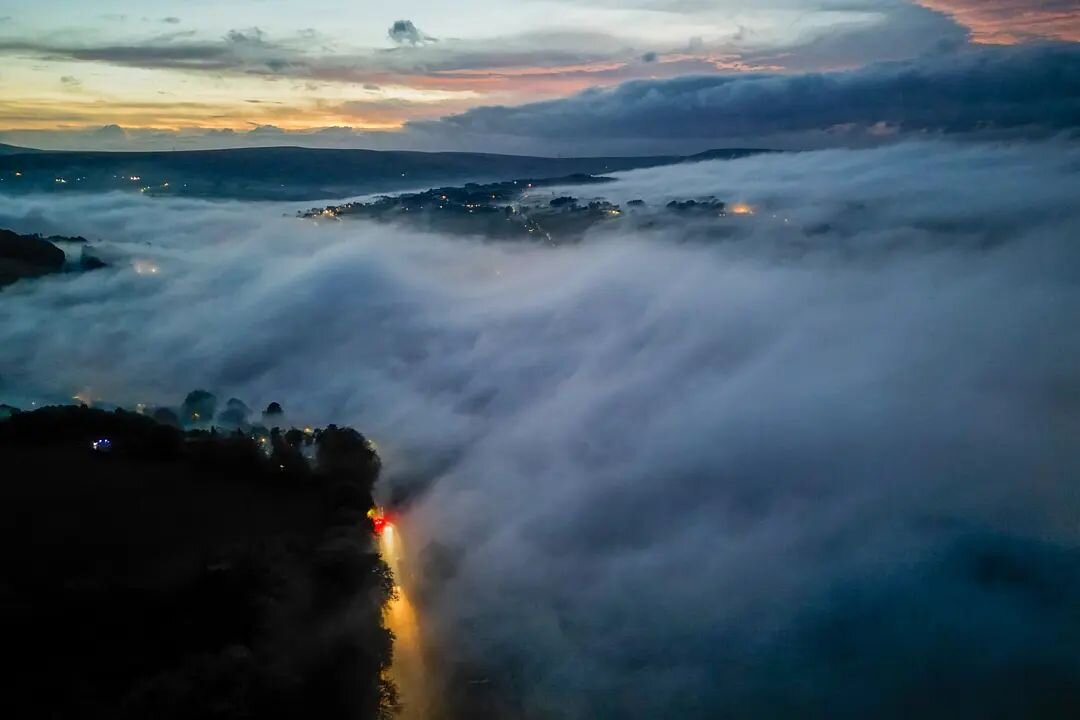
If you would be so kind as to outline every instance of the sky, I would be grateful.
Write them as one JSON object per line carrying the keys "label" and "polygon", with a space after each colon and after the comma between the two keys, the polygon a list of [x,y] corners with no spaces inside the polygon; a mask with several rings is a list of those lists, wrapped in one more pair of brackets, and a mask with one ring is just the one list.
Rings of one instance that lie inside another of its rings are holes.
{"label": "sky", "polygon": [[[473,0],[382,3],[315,0],[211,0],[166,1],[0,0],[0,141],[48,147],[130,148],[290,144],[433,148],[485,146],[491,134],[498,149],[580,153],[582,149],[516,126],[462,130],[489,109],[568,100],[571,108],[581,93],[636,82],[652,83],[663,95],[671,78],[751,78],[845,72],[895,62],[921,63],[965,53],[996,54],[1009,48],[1053,45],[1075,48],[1080,37],[1080,11],[1072,0],[768,0],[752,3],[729,0]],[[615,150],[665,149],[663,140],[645,134],[607,143]],[[722,126],[713,137],[693,137],[699,147],[722,140],[753,145],[754,136]],[[864,125],[870,138],[887,134],[892,118],[884,117]],[[781,144],[813,143],[800,127],[797,138],[762,138]],[[852,124],[843,118],[817,132]]]}

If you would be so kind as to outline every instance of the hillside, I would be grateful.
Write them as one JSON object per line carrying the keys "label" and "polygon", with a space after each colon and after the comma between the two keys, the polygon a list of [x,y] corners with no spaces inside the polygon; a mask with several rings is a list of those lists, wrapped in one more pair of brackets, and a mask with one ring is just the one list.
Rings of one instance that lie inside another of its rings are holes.
{"label": "hillside", "polygon": [[42,151],[30,148],[25,148],[7,144],[0,143],[0,155],[21,154],[38,153]]}
{"label": "hillside", "polygon": [[557,177],[575,174],[596,174],[671,164],[691,160],[741,157],[761,150],[715,150],[693,157],[669,156],[557,158],[452,152],[432,153],[425,152],[322,149],[292,147],[194,151],[146,152],[39,152],[23,154],[0,154],[0,191],[8,193],[128,190],[152,194],[247,199],[286,200],[320,199],[464,182],[485,182],[524,177]]}
{"label": "hillside", "polygon": [[0,597],[4,609],[0,625],[10,657],[16,660],[10,701],[35,710],[24,717],[146,718],[247,717],[375,718],[393,702],[393,689],[381,679],[390,659],[390,637],[380,618],[393,581],[372,545],[371,523],[365,520],[380,462],[363,437],[348,427],[289,433],[183,431],[140,414],[83,408],[51,407],[24,414],[0,407],[0,446],[6,469],[0,488]]}

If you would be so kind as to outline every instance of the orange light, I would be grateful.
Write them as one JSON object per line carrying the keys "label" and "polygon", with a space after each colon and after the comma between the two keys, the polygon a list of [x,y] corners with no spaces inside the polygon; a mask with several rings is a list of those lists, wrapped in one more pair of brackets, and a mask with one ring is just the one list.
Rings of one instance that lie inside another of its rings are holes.
{"label": "orange light", "polygon": [[386,531],[390,530],[392,526],[389,519],[384,511],[381,507],[375,507],[368,510],[367,517],[371,520],[374,534],[380,537]]}

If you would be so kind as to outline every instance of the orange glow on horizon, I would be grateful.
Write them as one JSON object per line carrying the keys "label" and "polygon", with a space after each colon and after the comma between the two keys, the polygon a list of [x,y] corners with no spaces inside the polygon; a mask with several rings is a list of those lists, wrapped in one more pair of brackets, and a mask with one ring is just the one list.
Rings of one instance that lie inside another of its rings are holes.
{"label": "orange glow on horizon", "polygon": [[305,131],[337,126],[347,126],[355,129],[376,131],[401,129],[409,118],[399,108],[385,111],[376,107],[371,112],[357,113],[340,112],[337,108],[281,107],[269,112],[254,114],[248,108],[191,103],[183,105],[97,101],[78,101],[72,102],[27,100],[8,103],[0,111],[0,129],[55,130],[71,130],[94,129],[113,124],[130,129],[177,131],[200,129],[246,131],[258,126],[270,125],[289,131]]}

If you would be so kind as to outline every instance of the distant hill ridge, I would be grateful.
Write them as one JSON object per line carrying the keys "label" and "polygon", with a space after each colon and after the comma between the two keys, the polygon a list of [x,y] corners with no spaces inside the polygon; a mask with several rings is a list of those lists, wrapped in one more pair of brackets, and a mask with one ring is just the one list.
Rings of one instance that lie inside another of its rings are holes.
{"label": "distant hill ridge", "polygon": [[0,143],[0,155],[23,154],[44,152],[37,149],[21,147],[2,143]]}
{"label": "distant hill ridge", "polygon": [[437,152],[267,147],[206,150],[116,152],[52,151],[0,152],[0,192],[139,190],[157,195],[177,195],[247,199],[292,200],[327,198],[465,182],[489,182],[524,177],[558,177],[576,174],[599,174],[706,159],[732,159],[766,151],[755,149],[718,149],[691,156],[586,157],[561,158],[457,152]]}

